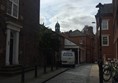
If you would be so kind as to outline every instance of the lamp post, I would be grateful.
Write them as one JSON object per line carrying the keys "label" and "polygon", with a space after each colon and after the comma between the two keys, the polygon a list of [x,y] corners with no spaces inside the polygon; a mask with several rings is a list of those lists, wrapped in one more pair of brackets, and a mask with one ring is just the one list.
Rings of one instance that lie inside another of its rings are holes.
{"label": "lamp post", "polygon": [[101,16],[101,10],[103,6],[100,2],[99,4],[95,7],[100,9],[98,10],[99,24],[100,31],[99,40],[99,58],[98,62],[99,68],[99,82],[102,83],[103,83],[103,63],[102,50],[101,37],[101,21],[102,23]]}

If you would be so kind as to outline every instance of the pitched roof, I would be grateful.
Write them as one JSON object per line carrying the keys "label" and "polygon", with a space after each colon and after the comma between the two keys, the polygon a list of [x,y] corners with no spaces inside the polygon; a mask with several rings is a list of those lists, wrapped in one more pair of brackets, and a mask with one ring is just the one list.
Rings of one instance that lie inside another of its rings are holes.
{"label": "pitched roof", "polygon": [[84,45],[78,44],[80,43],[75,41],[67,35],[69,34],[67,33],[62,33],[62,36],[66,39],[70,41],[78,46],[82,49],[84,49],[83,46]]}
{"label": "pitched roof", "polygon": [[85,36],[85,34],[78,30],[76,30],[74,31],[69,33],[70,36]]}
{"label": "pitched roof", "polygon": [[55,27],[60,27],[60,24],[57,22],[55,25]]}

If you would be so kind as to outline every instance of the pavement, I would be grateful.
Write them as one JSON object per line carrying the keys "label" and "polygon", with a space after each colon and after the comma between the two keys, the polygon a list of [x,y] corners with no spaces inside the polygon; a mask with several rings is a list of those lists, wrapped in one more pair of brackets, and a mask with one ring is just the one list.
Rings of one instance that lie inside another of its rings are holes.
{"label": "pavement", "polygon": [[97,64],[92,64],[92,66],[90,72],[89,79],[89,83],[99,83],[99,69]]}
{"label": "pavement", "polygon": [[46,72],[45,74],[43,68],[38,68],[38,72],[37,75],[38,75],[35,79],[35,74],[34,70],[27,72],[24,74],[24,82],[22,81],[21,74],[20,75],[10,76],[6,77],[8,76],[0,76],[0,83],[44,83],[57,75],[62,73],[68,70],[68,68],[57,68],[59,69],[54,68],[52,72],[50,67],[48,67],[47,69],[46,67]]}
{"label": "pavement", "polygon": [[[38,77],[36,79],[34,76],[34,71],[32,71],[25,73],[25,79],[24,83],[46,83],[46,81],[47,81],[64,72],[70,69],[68,68],[64,68],[54,69],[52,72],[49,67],[47,70],[47,73],[45,74],[43,73],[43,69],[38,70],[38,75],[37,73]],[[89,78],[88,83],[99,83],[99,72],[98,65],[96,64],[91,64],[90,75],[89,73],[88,80]],[[21,75],[15,75],[17,76],[9,77],[4,77],[0,76],[0,83],[23,83],[21,80]],[[112,82],[108,82],[106,83],[110,83]]]}

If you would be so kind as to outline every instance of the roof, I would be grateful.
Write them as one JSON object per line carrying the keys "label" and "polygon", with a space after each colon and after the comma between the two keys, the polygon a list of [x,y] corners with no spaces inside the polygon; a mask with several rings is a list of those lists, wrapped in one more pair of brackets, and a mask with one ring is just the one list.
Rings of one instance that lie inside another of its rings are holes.
{"label": "roof", "polygon": [[104,4],[104,5],[101,11],[102,14],[111,13],[113,13],[113,5],[111,4]]}
{"label": "roof", "polygon": [[66,39],[70,41],[78,46],[80,47],[78,48],[84,49],[82,45],[80,44],[78,43],[80,42],[75,42],[72,38],[68,37],[68,33],[62,33],[62,36]]}
{"label": "roof", "polygon": [[[109,4],[104,4],[102,10],[101,8],[101,13],[102,15],[111,14],[113,13],[113,4],[111,3]],[[98,12],[97,14],[94,16],[98,16]]]}
{"label": "roof", "polygon": [[57,22],[55,25],[55,27],[60,27],[60,24]]}
{"label": "roof", "polygon": [[85,34],[78,30],[76,30],[71,32],[68,34],[71,36],[85,36]]}
{"label": "roof", "polygon": [[85,37],[87,35],[78,30],[74,30],[76,31],[71,31],[62,33],[62,37],[63,36],[67,39],[79,46],[81,48],[83,48],[83,45],[82,45],[77,41],[72,38],[75,37]]}

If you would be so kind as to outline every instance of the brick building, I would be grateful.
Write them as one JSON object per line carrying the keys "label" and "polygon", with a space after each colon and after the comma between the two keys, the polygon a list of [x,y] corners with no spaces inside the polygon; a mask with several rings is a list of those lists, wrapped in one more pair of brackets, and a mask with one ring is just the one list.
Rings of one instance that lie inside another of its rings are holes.
{"label": "brick building", "polygon": [[71,31],[63,33],[63,34],[65,37],[66,38],[70,40],[78,46],[79,46],[79,53],[78,51],[79,56],[76,58],[80,57],[79,58],[80,63],[86,62],[89,63],[94,62],[94,40],[93,27],[89,26],[85,26],[82,31],[76,30],[75,31]]}
{"label": "brick building", "polygon": [[[64,47],[65,45],[64,49],[66,50],[70,50],[74,51],[75,55],[75,63],[77,64],[81,63],[85,63],[86,61],[85,49],[83,44],[86,43],[84,41],[85,37],[84,39],[84,34],[79,31],[80,30],[74,30],[76,31],[71,31],[62,33],[63,37],[64,35],[65,41],[65,43]],[[80,34],[81,36],[82,37],[79,36]]]}
{"label": "brick building", "polygon": [[96,58],[95,55],[95,48],[94,50],[95,46],[95,36],[93,32],[93,27],[91,26],[86,25],[83,29],[82,31],[85,35],[85,40],[86,44],[85,42],[86,54],[86,62],[94,62]]}
{"label": "brick building", "polygon": [[114,56],[117,60],[118,58],[118,18],[117,20],[118,16],[118,0],[112,0],[113,6],[113,32],[114,38],[113,42],[114,46]]}
{"label": "brick building", "polygon": [[29,1],[23,0],[0,0],[0,66],[10,65],[27,64],[34,64],[39,61],[41,61],[37,59],[39,59],[38,44],[38,40],[37,40],[39,36],[38,37],[39,23],[39,7],[40,1],[38,0],[27,0]]}
{"label": "brick building", "polygon": [[[100,13],[102,23],[101,21],[101,37],[102,51],[102,55],[105,60],[107,60],[109,58],[115,58],[113,48],[114,48],[113,45],[113,37],[114,39],[113,32],[113,10],[112,6],[114,5],[111,4],[104,4],[101,10],[101,15]],[[96,31],[97,29],[96,34],[97,43],[96,41],[97,46],[96,44],[97,49],[96,47],[98,55],[99,53],[99,37],[100,33],[99,35],[100,28],[99,25],[100,27],[99,20],[99,12],[98,12],[95,17],[96,17],[96,22],[97,26]]]}

